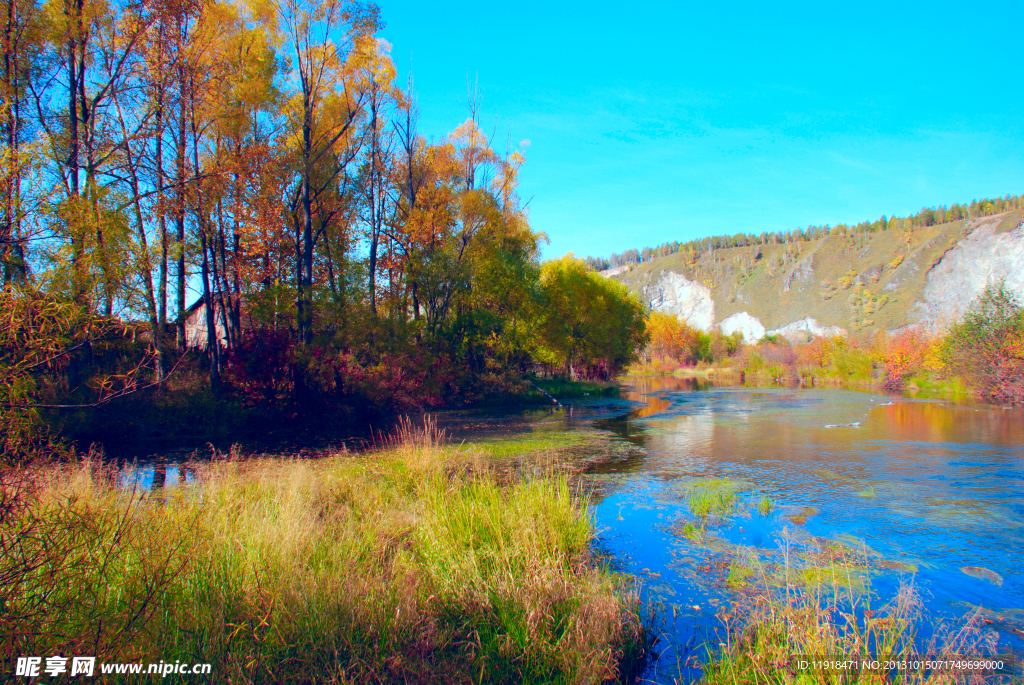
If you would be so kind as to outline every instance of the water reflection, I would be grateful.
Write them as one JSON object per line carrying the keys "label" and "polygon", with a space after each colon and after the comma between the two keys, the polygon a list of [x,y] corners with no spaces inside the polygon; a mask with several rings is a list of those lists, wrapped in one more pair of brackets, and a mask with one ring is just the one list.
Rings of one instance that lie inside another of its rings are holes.
{"label": "water reflection", "polygon": [[129,464],[122,466],[118,474],[118,486],[127,490],[150,491],[169,490],[182,485],[194,485],[197,481],[197,475],[194,468],[188,463],[169,462],[159,460],[148,463],[142,464]]}
{"label": "water reflection", "polygon": [[[876,394],[820,389],[755,389],[703,386],[687,378],[627,379],[625,399],[649,403],[643,409],[595,423],[619,439],[644,448],[646,454],[594,506],[604,545],[615,553],[627,570],[648,579],[648,597],[676,607],[668,623],[677,645],[693,641],[697,632],[707,636],[716,626],[714,606],[729,599],[719,571],[740,545],[772,553],[784,531],[799,537],[846,541],[871,550],[879,574],[872,587],[883,597],[894,592],[903,574],[916,570],[915,582],[926,591],[927,609],[937,616],[959,617],[976,605],[992,612],[1003,643],[1022,647],[1024,607],[1024,416],[1021,410],[908,399]],[[732,478],[749,483],[746,512],[712,532],[711,540],[698,544],[677,533],[689,516],[683,485],[697,478]],[[778,501],[775,513],[765,518],[751,512],[750,504],[763,495]],[[676,674],[673,657],[662,680]],[[681,622],[679,610],[688,607]]]}
{"label": "water reflection", "polygon": [[[784,533],[799,541],[832,539],[869,552],[875,572],[873,587],[883,601],[894,593],[902,579],[913,575],[934,616],[956,618],[979,606],[1004,644],[1024,649],[1024,416],[1023,410],[902,398],[887,395],[823,389],[754,389],[716,386],[693,378],[626,378],[622,399],[578,403],[565,409],[534,409],[522,413],[452,412],[437,418],[455,441],[500,438],[535,431],[599,430],[610,439],[633,447],[624,458],[594,465],[588,473],[595,483],[592,511],[599,534],[598,545],[624,570],[644,579],[647,599],[664,603],[665,632],[674,644],[648,677],[655,682],[670,682],[680,674],[676,664],[693,656],[706,657],[705,644],[717,645],[718,611],[733,598],[725,582],[730,560],[742,549],[762,555],[776,554]],[[696,542],[681,532],[690,519],[685,487],[696,479],[724,477],[746,483],[738,513],[729,522],[713,527],[704,541]],[[166,455],[164,459],[124,469],[120,479],[123,487],[144,489],[181,487],[197,480],[187,461]],[[777,503],[771,515],[759,515],[753,504],[766,495]],[[700,676],[693,662],[683,675]]]}

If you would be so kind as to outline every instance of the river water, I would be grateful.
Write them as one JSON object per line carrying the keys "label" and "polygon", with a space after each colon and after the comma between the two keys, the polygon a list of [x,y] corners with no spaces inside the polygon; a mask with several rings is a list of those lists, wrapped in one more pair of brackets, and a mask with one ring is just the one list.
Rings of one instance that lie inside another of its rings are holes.
{"label": "river water", "polygon": [[[997,631],[1001,648],[1020,653],[1024,631],[1024,412],[1018,409],[919,400],[835,389],[756,389],[732,387],[697,387],[693,380],[670,378],[625,378],[625,398],[638,403],[633,411],[595,422],[617,439],[642,448],[641,456],[592,476],[607,481],[592,506],[601,546],[623,570],[642,579],[644,599],[660,608],[666,618],[658,651],[663,654],[648,676],[655,682],[670,682],[680,676],[699,676],[694,659],[705,659],[707,645],[717,646],[720,610],[734,598],[724,575],[736,554],[779,555],[787,540],[833,541],[861,551],[868,560],[876,606],[883,604],[903,584],[913,582],[923,599],[929,625],[942,620],[954,622],[982,606],[984,626]],[[706,539],[697,542],[679,531],[695,518],[688,508],[687,487],[712,477],[745,483],[735,515],[710,528]],[[776,504],[768,515],[760,514],[755,504],[767,495]]]}
{"label": "river water", "polygon": [[[701,386],[691,378],[624,378],[622,400],[585,402],[555,412],[534,410],[519,415],[455,414],[438,419],[456,440],[488,440],[535,431],[583,431],[619,445],[616,453],[630,456],[592,466],[586,475],[594,489],[591,508],[598,533],[596,548],[617,568],[640,579],[643,599],[655,616],[659,657],[645,676],[648,682],[666,683],[700,677],[699,665],[722,638],[721,613],[737,599],[739,590],[726,579],[736,558],[776,559],[787,545],[834,543],[863,553],[870,571],[874,606],[884,605],[902,585],[912,583],[923,599],[922,640],[938,621],[955,625],[980,608],[984,628],[997,632],[1000,652],[1024,653],[1024,410],[831,389],[765,389]],[[686,524],[696,524],[686,493],[696,484],[723,478],[740,485],[734,513],[711,523],[700,541],[684,533]],[[195,479],[187,464],[172,457],[124,471],[125,486],[168,487]],[[764,514],[756,505],[767,496],[774,505]]]}

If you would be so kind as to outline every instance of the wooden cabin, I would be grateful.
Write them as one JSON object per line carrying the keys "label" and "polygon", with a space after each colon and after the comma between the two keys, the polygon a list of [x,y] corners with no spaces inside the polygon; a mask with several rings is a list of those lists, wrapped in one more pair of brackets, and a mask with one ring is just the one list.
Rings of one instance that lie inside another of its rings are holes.
{"label": "wooden cabin", "polygon": [[[207,315],[206,304],[204,296],[200,296],[198,300],[186,309],[185,324],[186,347],[190,349],[198,349],[205,350],[208,344],[207,327]],[[215,335],[221,347],[226,349],[227,343],[227,333],[224,323],[224,318],[215,305]]]}

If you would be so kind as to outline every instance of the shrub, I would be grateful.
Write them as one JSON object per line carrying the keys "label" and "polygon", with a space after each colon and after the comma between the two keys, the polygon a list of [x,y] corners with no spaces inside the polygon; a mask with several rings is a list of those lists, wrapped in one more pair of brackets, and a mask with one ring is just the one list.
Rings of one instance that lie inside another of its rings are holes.
{"label": "shrub", "polygon": [[1024,402],[1024,313],[1015,295],[1001,282],[987,286],[984,292],[974,301],[961,321],[950,328],[945,340],[943,357],[947,370],[961,377],[986,400],[1002,404]]}
{"label": "shrub", "polygon": [[878,357],[884,370],[883,386],[888,389],[897,390],[904,388],[906,379],[922,370],[931,344],[931,338],[924,333],[915,329],[908,329],[881,341],[882,345],[878,352]]}

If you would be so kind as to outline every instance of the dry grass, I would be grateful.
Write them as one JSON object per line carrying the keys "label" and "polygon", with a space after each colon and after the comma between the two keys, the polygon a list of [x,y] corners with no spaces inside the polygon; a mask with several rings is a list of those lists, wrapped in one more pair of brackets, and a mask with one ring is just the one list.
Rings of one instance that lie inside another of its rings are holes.
{"label": "dry grass", "polygon": [[5,515],[0,529],[3,657],[54,653],[96,655],[100,660],[212,662],[216,681],[313,683],[380,682],[530,682],[593,683],[618,679],[644,652],[635,592],[590,558],[591,523],[584,505],[564,478],[541,477],[503,485],[445,445],[434,427],[405,424],[382,451],[358,458],[343,455],[317,460],[223,460],[194,465],[200,485],[150,493],[119,490],[110,469],[96,462],[5,475],[0,500]]}
{"label": "dry grass", "polygon": [[[968,617],[961,627],[939,626],[922,650],[916,627],[922,619],[921,601],[911,578],[905,581],[891,601],[879,609],[871,605],[868,555],[838,544],[796,550],[788,539],[783,543],[781,564],[766,565],[753,556],[733,566],[729,578],[736,585],[746,585],[746,600],[719,615],[726,628],[727,641],[705,667],[703,682],[714,685],[773,684],[839,685],[843,683],[901,683],[908,685],[997,682],[982,674],[952,674],[909,670],[902,673],[859,668],[862,661],[912,661],[926,654],[943,656],[992,654],[996,635],[982,631],[977,615]],[[798,668],[797,657],[851,661],[859,665],[856,669],[832,670]]]}

